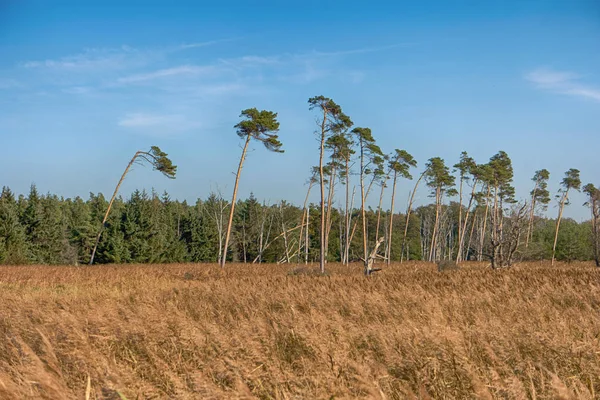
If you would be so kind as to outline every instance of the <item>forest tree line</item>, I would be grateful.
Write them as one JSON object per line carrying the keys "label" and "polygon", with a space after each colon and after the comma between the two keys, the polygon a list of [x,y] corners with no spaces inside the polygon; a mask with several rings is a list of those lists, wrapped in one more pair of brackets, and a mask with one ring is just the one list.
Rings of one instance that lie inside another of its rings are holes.
{"label": "forest tree line", "polygon": [[[306,197],[301,207],[283,201],[277,204],[260,203],[254,196],[242,201],[236,197],[250,142],[262,143],[267,151],[283,153],[284,149],[278,134],[280,125],[275,112],[253,108],[241,111],[241,121],[233,127],[243,144],[230,202],[215,193],[193,205],[170,199],[169,195],[135,191],[127,201],[116,195],[133,163],[146,163],[173,180],[178,169],[163,151],[153,145],[149,151],[137,150],[108,201],[100,194],[91,194],[89,199],[63,199],[53,195],[40,195],[34,185],[27,197],[14,195],[6,186],[0,196],[0,263],[59,263],[145,263],[200,261],[218,262],[224,268],[226,261],[294,263],[318,261],[323,273],[327,261],[363,261],[366,276],[372,272],[374,263],[410,260],[442,261],[489,260],[492,268],[505,267],[523,259],[578,260],[594,259],[600,267],[600,190],[590,183],[582,187],[579,170],[573,168],[566,171],[556,195],[547,190],[551,172],[545,169],[534,172],[530,194],[519,199],[512,184],[514,173],[511,159],[506,152],[500,151],[481,164],[462,151],[457,164],[449,165],[440,157],[431,157],[413,180],[418,163],[405,149],[384,152],[377,143],[371,129],[357,126],[331,98],[316,96],[308,100],[309,109],[316,115],[316,135],[319,145],[318,164],[309,170]],[[579,223],[562,217],[571,193],[584,190],[592,217],[589,222]],[[398,184],[411,186],[409,201],[404,213],[396,212],[395,198]],[[426,190],[434,203],[415,208],[413,203],[417,190]],[[552,220],[542,216],[554,194],[559,208],[557,218]],[[318,204],[309,204],[311,190],[318,190],[320,197]],[[386,191],[390,193],[390,206],[382,204]],[[374,196],[378,201],[376,208],[366,206]]]}
{"label": "forest tree line", "polygon": [[[230,204],[215,192],[193,204],[172,200],[167,193],[160,194],[136,191],[127,199],[117,198],[98,247],[96,263],[160,263],[183,262],[220,262]],[[41,196],[33,185],[28,196],[15,196],[8,187],[3,188],[0,198],[0,264],[87,264],[108,202],[102,194],[91,194],[87,200],[81,198],[65,199],[49,194]],[[303,230],[301,238],[299,226],[304,215],[303,208],[288,203],[266,204],[252,196],[237,203],[232,232],[229,261],[256,263],[260,262],[299,263],[319,261],[319,205],[309,204],[308,229]],[[404,252],[401,247],[407,214],[397,213],[393,215],[394,230],[401,233],[393,238],[389,249],[392,262],[404,260],[428,260],[437,205],[431,204],[415,208],[410,216]],[[591,221],[579,223],[571,219],[563,219],[558,238],[556,259],[561,261],[590,260],[594,258]],[[327,261],[359,261],[362,254],[362,230],[357,228],[350,244],[348,260],[344,260],[344,215],[338,209],[332,212]],[[556,220],[535,216],[529,244],[517,256],[519,260],[551,259]],[[437,245],[438,259],[455,260],[458,243],[459,205],[454,201],[442,206],[439,227],[439,237],[444,238]],[[481,250],[481,234],[490,235],[489,227],[482,231],[485,205],[477,205],[473,211],[473,219],[466,232],[466,259],[487,261],[492,244],[486,239]],[[377,210],[367,209],[367,233],[371,242],[376,240]],[[380,236],[389,231],[389,218],[380,218]],[[351,219],[357,222],[361,210],[353,209]],[[307,236],[309,245],[305,246]]]}

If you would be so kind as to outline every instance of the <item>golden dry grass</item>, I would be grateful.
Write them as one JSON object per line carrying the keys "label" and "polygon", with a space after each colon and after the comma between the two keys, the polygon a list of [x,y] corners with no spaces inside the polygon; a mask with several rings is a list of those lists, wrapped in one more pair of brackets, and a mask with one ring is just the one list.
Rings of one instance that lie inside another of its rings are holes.
{"label": "golden dry grass", "polygon": [[121,399],[178,398],[182,399],[253,398],[375,398],[588,399],[600,397],[600,272],[590,264],[557,265],[527,264],[496,272],[475,264],[461,270],[438,273],[433,264],[411,263],[386,267],[374,277],[365,279],[359,266],[329,265],[330,276],[290,275],[291,266],[261,265],[228,265],[223,272],[215,265],[194,265],[59,267],[0,267],[0,399],[78,399],[91,398]]}

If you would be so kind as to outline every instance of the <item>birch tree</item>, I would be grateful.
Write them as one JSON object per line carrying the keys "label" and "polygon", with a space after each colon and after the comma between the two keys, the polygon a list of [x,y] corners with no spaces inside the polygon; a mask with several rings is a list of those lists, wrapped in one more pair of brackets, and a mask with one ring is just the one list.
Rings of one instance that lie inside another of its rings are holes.
{"label": "birch tree", "polygon": [[242,110],[240,117],[245,118],[235,125],[237,135],[244,140],[244,144],[241,155],[235,180],[231,204],[229,217],[221,261],[221,267],[223,268],[226,262],[229,242],[232,226],[239,181],[243,165],[245,160],[248,147],[252,139],[262,143],[267,150],[279,153],[283,153],[282,144],[279,140],[277,134],[280,125],[277,119],[277,113],[264,110],[260,111],[255,108]]}

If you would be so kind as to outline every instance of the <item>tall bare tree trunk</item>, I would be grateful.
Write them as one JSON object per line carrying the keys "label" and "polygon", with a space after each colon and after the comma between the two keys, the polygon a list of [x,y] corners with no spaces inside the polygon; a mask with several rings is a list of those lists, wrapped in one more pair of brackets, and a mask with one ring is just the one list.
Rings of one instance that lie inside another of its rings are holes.
{"label": "tall bare tree trunk", "polygon": [[390,265],[391,261],[392,236],[393,232],[393,225],[394,207],[395,197],[397,182],[397,172],[394,172],[392,191],[391,198],[390,214],[388,232],[388,245],[386,255],[386,261],[387,265]]}
{"label": "tall bare tree trunk", "polygon": [[305,241],[305,264],[308,264],[310,246],[309,235],[309,225],[310,209],[310,205],[307,209],[306,220]]}
{"label": "tall bare tree trunk", "polygon": [[366,226],[365,200],[366,200],[365,196],[364,179],[364,151],[363,146],[361,143],[360,168],[360,176],[361,198],[361,213],[362,219],[363,241],[363,251],[365,263],[365,267],[368,259],[367,227]]}
{"label": "tall bare tree trunk", "polygon": [[439,207],[440,201],[440,189],[439,186],[436,190],[436,211],[434,224],[433,229],[431,245],[429,257],[429,262],[434,261],[434,254],[437,243],[437,238],[439,219],[440,205]]}
{"label": "tall bare tree trunk", "polygon": [[555,234],[552,254],[552,258],[551,265],[554,265],[555,259],[555,255],[559,229],[565,204],[568,199],[568,191],[567,189],[562,197],[560,204],[559,211],[559,213],[557,221]]}
{"label": "tall bare tree trunk", "polygon": [[380,225],[381,217],[381,211],[384,192],[386,179],[382,182],[380,195],[379,202],[377,210],[377,219],[376,226],[375,241],[377,242],[379,238]]}
{"label": "tall bare tree trunk", "polygon": [[330,236],[331,222],[332,204],[334,195],[336,175],[336,168],[334,163],[331,169],[329,181],[329,189],[327,201],[326,218],[326,224],[325,247],[325,262],[327,262],[327,259],[329,247],[329,238]]}
{"label": "tall bare tree trunk", "polygon": [[[307,217],[307,211],[308,213],[307,205],[311,189],[313,185],[313,180],[311,179],[304,202],[303,211],[299,236],[298,251],[297,255],[298,263],[300,262],[301,251],[303,235],[303,231],[305,220]],[[307,231],[308,231],[308,226],[306,227]],[[305,245],[308,246],[307,242]]]}
{"label": "tall bare tree trunk", "polygon": [[325,203],[325,193],[324,172],[323,161],[324,157],[326,133],[327,111],[328,110],[324,109],[323,119],[321,127],[320,153],[319,164],[320,186],[320,209],[321,213],[320,217],[321,219],[320,228],[320,272],[325,274],[326,240],[326,226]]}
{"label": "tall bare tree trunk", "polygon": [[342,254],[343,264],[348,265],[349,247],[350,219],[349,211],[349,188],[350,178],[349,157],[347,156],[345,160],[345,164],[346,168],[345,170],[346,182],[345,205],[345,217],[344,238],[345,242]]}
{"label": "tall bare tree trunk", "polygon": [[237,173],[236,176],[232,198],[229,217],[228,222],[223,253],[221,260],[221,267],[224,268],[226,261],[228,249],[229,240],[232,227],[235,205],[240,177],[248,146],[250,142],[251,137],[252,136],[248,135],[241,155]]}
{"label": "tall bare tree trunk", "polygon": [[[474,229],[476,225],[477,219],[477,215],[478,214],[474,213],[473,220],[469,236],[469,240],[467,244],[467,249],[471,249],[471,245],[473,237]],[[468,254],[468,250],[467,251],[467,256]]]}
{"label": "tall bare tree trunk", "polygon": [[483,251],[485,239],[486,232],[486,228],[488,216],[489,204],[489,198],[491,193],[491,189],[488,183],[487,190],[486,203],[483,221],[483,225],[480,237],[480,248],[479,261],[483,261]]}
{"label": "tall bare tree trunk", "polygon": [[600,219],[600,208],[598,205],[598,199],[592,198],[590,206],[592,211],[592,230],[594,245],[594,256],[596,267],[600,267],[600,242],[599,244],[600,236],[600,229],[599,225]]}
{"label": "tall bare tree trunk", "polygon": [[462,232],[462,211],[463,189],[463,184],[464,180],[462,174],[461,175],[461,176],[459,188],[459,215],[458,232],[459,244],[456,258],[458,263],[461,259],[462,258],[460,244],[460,240]]}
{"label": "tall bare tree trunk", "polygon": [[473,183],[473,188],[470,197],[466,212],[464,221],[462,227],[459,231],[459,237],[458,252],[456,261],[457,265],[463,259],[463,255],[464,241],[465,236],[473,200],[474,200],[477,183],[477,179],[475,179]]}
{"label": "tall bare tree trunk", "polygon": [[111,209],[120,187],[131,167],[139,155],[143,153],[142,151],[137,151],[133,157],[128,164],[117,185],[114,191],[106,212],[103,218],[102,224],[97,236],[90,260],[89,265],[92,265],[94,260],[97,249],[104,227],[109,215]]}
{"label": "tall bare tree trunk", "polygon": [[410,216],[414,199],[418,186],[422,179],[426,175],[427,170],[425,170],[420,176],[416,182],[413,190],[411,194],[409,202],[407,208],[405,226],[403,238],[402,242],[401,255],[401,263],[404,259],[404,251],[406,243],[407,236]]}
{"label": "tall bare tree trunk", "polygon": [[354,210],[354,202],[356,190],[356,185],[353,188],[351,199],[350,206],[348,213],[348,219],[346,228],[345,249],[345,255],[346,265],[350,264],[349,263],[349,251],[353,236],[355,231],[354,228],[351,233],[352,213],[353,208]]}
{"label": "tall bare tree trunk", "polygon": [[538,186],[538,182],[536,181],[533,192],[532,193],[532,199],[531,203],[530,216],[528,226],[528,231],[527,231],[525,247],[528,248],[529,243],[532,238],[532,229],[534,220],[534,216],[536,201],[536,194]]}
{"label": "tall bare tree trunk", "polygon": [[[289,265],[290,261],[289,248],[289,244],[287,234],[287,230],[284,219],[283,206],[283,201],[281,201],[280,206],[280,210],[281,224],[283,235],[285,251],[285,260]],[[300,226],[300,229],[302,229],[302,226]]]}

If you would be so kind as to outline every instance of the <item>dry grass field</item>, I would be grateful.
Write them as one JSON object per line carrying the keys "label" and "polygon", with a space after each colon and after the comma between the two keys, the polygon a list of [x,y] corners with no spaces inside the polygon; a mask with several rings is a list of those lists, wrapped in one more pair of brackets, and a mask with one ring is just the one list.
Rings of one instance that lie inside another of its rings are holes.
{"label": "dry grass field", "polygon": [[374,277],[364,278],[360,266],[329,265],[329,275],[291,274],[292,266],[229,264],[223,272],[215,265],[184,265],[64,267],[30,266],[0,268],[0,399],[222,399],[226,398],[325,399],[335,398],[430,399],[585,399],[600,398],[600,272],[590,264],[522,264],[511,269],[493,271],[482,265],[468,265],[461,270],[438,273],[434,264],[408,263],[386,267]]}

